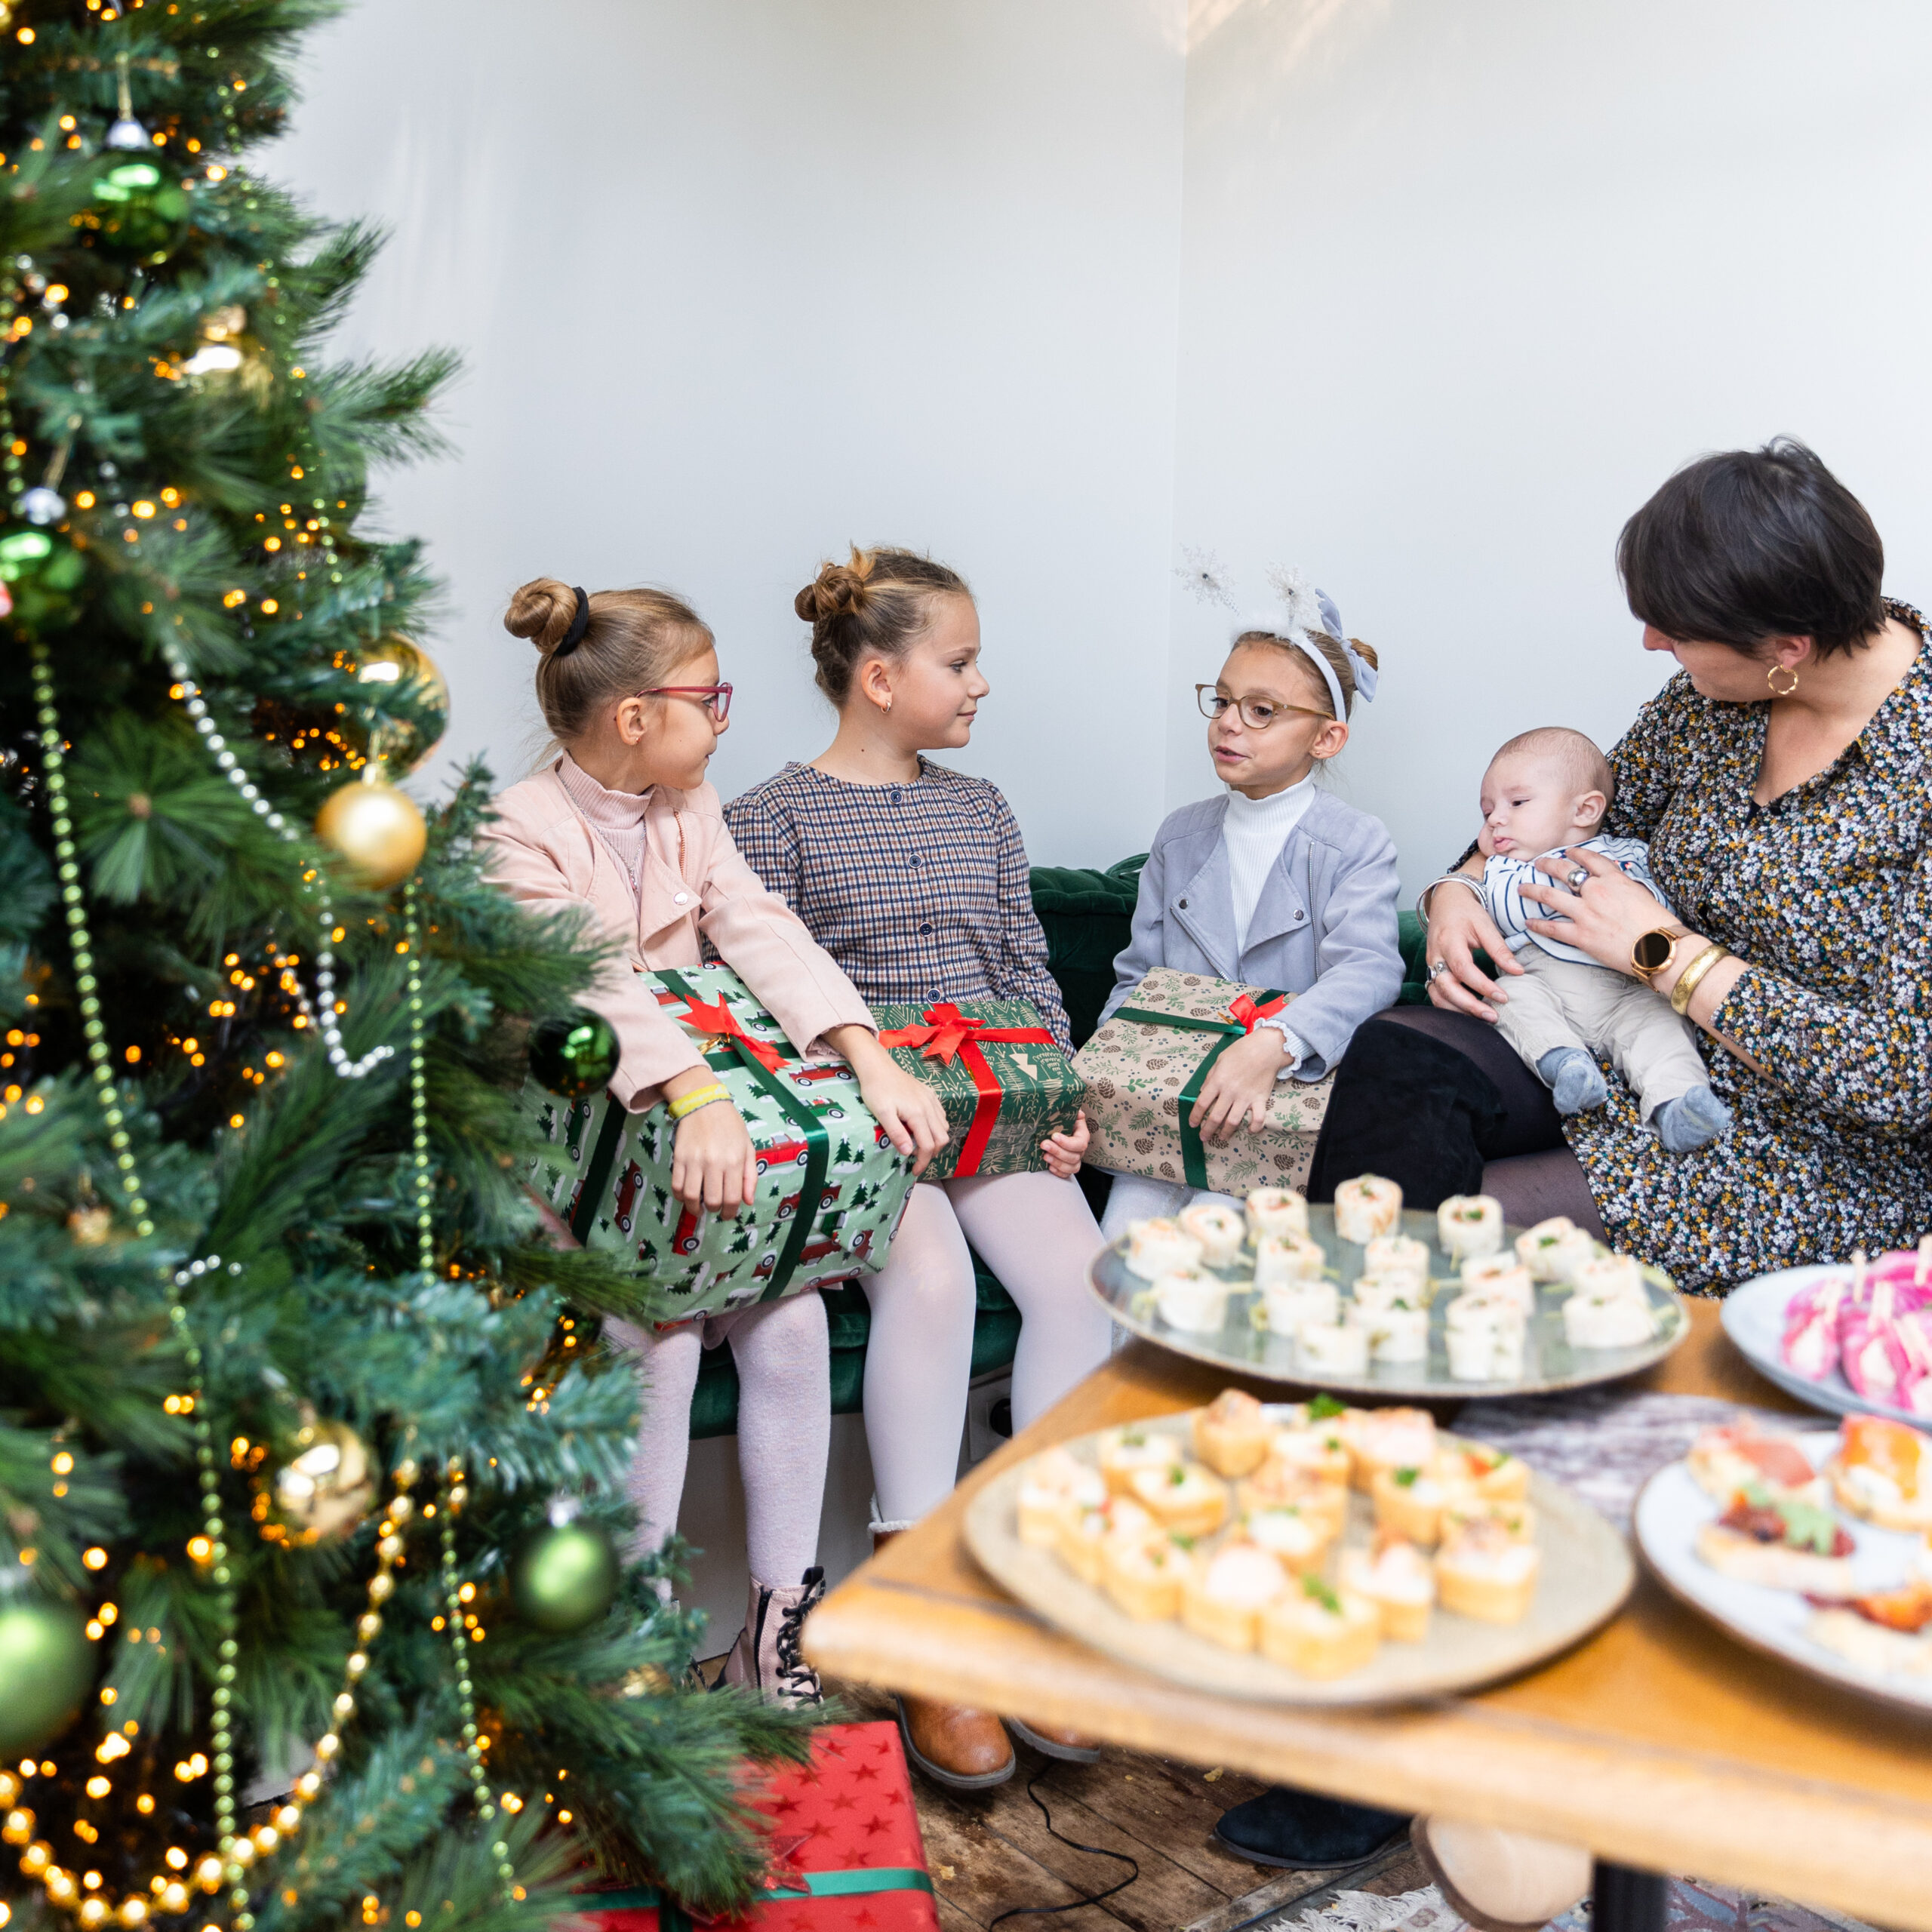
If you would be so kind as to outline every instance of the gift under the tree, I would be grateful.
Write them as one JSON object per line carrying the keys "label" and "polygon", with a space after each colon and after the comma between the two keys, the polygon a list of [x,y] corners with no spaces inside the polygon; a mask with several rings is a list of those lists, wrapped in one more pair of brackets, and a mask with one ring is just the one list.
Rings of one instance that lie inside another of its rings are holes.
{"label": "gift under the tree", "polygon": [[1091,1134],[1087,1160],[1098,1168],[1238,1195],[1261,1186],[1303,1186],[1332,1088],[1333,1074],[1318,1081],[1278,1081],[1268,1103],[1265,1125],[1257,1131],[1242,1123],[1220,1144],[1208,1140],[1188,1119],[1213,1066],[1229,1045],[1247,1035],[1263,1018],[1285,1012],[1293,995],[1164,968],[1152,970],[1081,1049],[1073,1064],[1088,1084],[1085,1106]]}
{"label": "gift under the tree", "polygon": [[[937,1932],[938,1920],[900,1740],[895,1724],[885,1721],[825,1727],[814,1735],[811,1763],[777,1772],[755,1804],[771,1820],[771,1864],[761,1898],[743,1915],[723,1921],[695,1921],[721,1932],[846,1932],[854,1927],[883,1932]],[[654,1891],[629,1891],[584,1895],[578,1915],[594,1932],[683,1932],[695,1921]]]}
{"label": "gift under the tree", "polygon": [[948,1143],[921,1177],[930,1180],[1034,1171],[1046,1167],[1040,1144],[1049,1134],[1075,1129],[1085,1084],[1028,1001],[987,998],[956,1003],[874,1007],[881,1041],[899,1063],[935,1089],[944,1107],[950,1131]]}
{"label": "gift under the tree", "polygon": [[684,1207],[669,1192],[675,1124],[663,1102],[643,1112],[628,1113],[605,1094],[570,1103],[527,1082],[525,1102],[552,1149],[534,1164],[532,1184],[585,1247],[632,1256],[638,1276],[655,1291],[651,1318],[663,1324],[780,1298],[882,1266],[912,1182],[909,1161],[894,1149],[860,1097],[851,1068],[835,1056],[807,1062],[731,969],[717,965],[646,974],[665,1009],[694,1035],[744,1121],[758,1158],[755,1197],[732,1219]]}

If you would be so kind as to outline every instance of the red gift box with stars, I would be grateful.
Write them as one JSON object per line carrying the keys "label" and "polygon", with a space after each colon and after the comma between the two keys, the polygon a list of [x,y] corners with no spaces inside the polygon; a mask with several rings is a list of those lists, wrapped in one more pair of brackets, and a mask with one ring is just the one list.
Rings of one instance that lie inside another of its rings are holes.
{"label": "red gift box with stars", "polygon": [[900,1740],[895,1723],[884,1721],[822,1727],[814,1734],[810,1764],[773,1774],[755,1805],[771,1818],[771,1861],[764,1897],[741,1918],[697,1920],[651,1893],[625,1892],[586,1896],[580,1915],[592,1932],[681,1932],[691,1926],[719,1932],[938,1932],[938,1920]]}

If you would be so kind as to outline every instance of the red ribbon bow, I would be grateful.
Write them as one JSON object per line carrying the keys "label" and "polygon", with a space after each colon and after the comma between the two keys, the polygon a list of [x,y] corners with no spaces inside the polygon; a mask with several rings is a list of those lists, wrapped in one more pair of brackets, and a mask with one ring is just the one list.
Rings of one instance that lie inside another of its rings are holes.
{"label": "red ribbon bow", "polygon": [[775,1048],[744,1032],[721,995],[715,1005],[709,1005],[694,997],[685,1001],[685,1011],[678,1017],[696,1031],[734,1041],[769,1071],[775,1072],[785,1061]]}
{"label": "red ribbon bow", "polygon": [[1245,1032],[1251,1035],[1260,1021],[1278,1014],[1287,1002],[1287,995],[1281,994],[1264,1004],[1257,1005],[1249,995],[1238,995],[1229,1009],[1232,1018],[1241,1025]]}
{"label": "red ribbon bow", "polygon": [[955,1004],[938,1003],[924,1011],[924,1024],[888,1030],[878,1035],[880,1044],[888,1048],[917,1047],[923,1057],[949,1065],[955,1057],[960,1058],[973,1080],[977,1097],[974,1113],[953,1171],[954,1177],[969,1177],[977,1172],[1000,1110],[1002,1094],[997,1079],[980,1048],[980,1042],[1053,1044],[1051,1032],[1042,1027],[995,1029],[963,1013]]}

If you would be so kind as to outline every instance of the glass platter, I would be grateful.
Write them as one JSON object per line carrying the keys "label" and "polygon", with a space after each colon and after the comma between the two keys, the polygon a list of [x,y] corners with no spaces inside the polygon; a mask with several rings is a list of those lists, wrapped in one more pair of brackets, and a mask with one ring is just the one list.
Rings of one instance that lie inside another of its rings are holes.
{"label": "glass platter", "polygon": [[[1284,1384],[1377,1397],[1447,1399],[1555,1392],[1610,1381],[1641,1372],[1670,1353],[1687,1335],[1690,1320],[1666,1273],[1647,1265],[1641,1269],[1652,1306],[1655,1334],[1646,1344],[1618,1349],[1574,1349],[1567,1341],[1560,1310],[1571,1290],[1561,1284],[1540,1284],[1537,1311],[1529,1324],[1521,1379],[1505,1382],[1457,1380],[1450,1377],[1443,1334],[1445,1309],[1457,1291],[1458,1269],[1439,1245],[1435,1214],[1411,1210],[1403,1214],[1401,1231],[1429,1247],[1433,1294],[1427,1362],[1371,1363],[1363,1376],[1348,1377],[1304,1367],[1294,1340],[1272,1334],[1259,1324],[1259,1295],[1231,1293],[1223,1327],[1216,1332],[1183,1331],[1168,1325],[1153,1307],[1150,1283],[1128,1269],[1121,1242],[1102,1249],[1090,1266],[1090,1284],[1117,1321],[1135,1334],[1187,1357]],[[1328,1256],[1327,1275],[1344,1291],[1364,1272],[1363,1247],[1337,1236],[1331,1206],[1309,1206],[1309,1235]],[[1232,1282],[1251,1275],[1252,1252],[1245,1251],[1236,1264],[1211,1271]],[[1521,1230],[1510,1227],[1505,1239],[1512,1243]]]}

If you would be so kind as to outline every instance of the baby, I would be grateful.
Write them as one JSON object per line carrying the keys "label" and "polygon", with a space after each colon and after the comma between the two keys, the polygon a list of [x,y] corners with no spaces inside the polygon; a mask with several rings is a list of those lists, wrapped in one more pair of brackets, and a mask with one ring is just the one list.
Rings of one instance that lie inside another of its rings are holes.
{"label": "baby", "polygon": [[1496,1008],[1500,1032],[1550,1088],[1559,1113],[1577,1113],[1603,1104],[1607,1090],[1595,1055],[1605,1051],[1635,1091],[1641,1112],[1669,1152],[1688,1152],[1730,1128],[1731,1115],[1712,1091],[1693,1027],[1644,984],[1592,960],[1579,949],[1529,930],[1527,920],[1551,916],[1538,901],[1522,898],[1521,885],[1549,882],[1535,859],[1577,846],[1610,859],[1671,910],[1651,876],[1642,842],[1600,835],[1614,786],[1604,755],[1582,733],[1550,726],[1512,739],[1495,754],[1481,783],[1482,826],[1476,847],[1485,860],[1481,886],[1487,909],[1524,971],[1507,982],[1508,1003]]}

